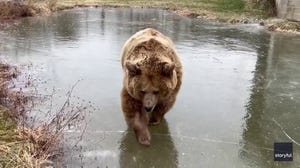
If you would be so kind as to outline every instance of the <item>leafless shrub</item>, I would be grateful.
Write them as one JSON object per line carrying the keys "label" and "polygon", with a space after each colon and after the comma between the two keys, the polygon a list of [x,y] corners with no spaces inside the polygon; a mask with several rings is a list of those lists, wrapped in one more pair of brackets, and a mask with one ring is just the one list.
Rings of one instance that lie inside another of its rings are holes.
{"label": "leafless shrub", "polygon": [[[0,134],[4,134],[11,133],[10,138],[5,139],[1,135],[0,140],[0,164],[4,167],[42,167],[52,165],[51,159],[52,159],[61,155],[62,139],[63,139],[64,131],[73,125],[82,125],[82,135],[84,132],[86,127],[85,116],[86,113],[92,105],[80,103],[75,105],[71,101],[73,91],[79,81],[75,83],[66,95],[66,98],[62,106],[56,111],[52,110],[52,95],[48,101],[51,101],[49,110],[45,115],[49,116],[42,122],[37,124],[35,123],[27,124],[27,114],[31,112],[34,108],[34,105],[27,105],[34,101],[31,95],[25,92],[24,89],[19,89],[14,85],[12,81],[17,79],[20,73],[15,66],[0,63],[0,104],[8,108],[5,113],[7,115],[15,121],[16,121],[16,126],[12,126],[9,130],[1,130],[1,121],[0,124]],[[27,83],[23,87],[33,87],[33,85],[29,82],[27,77],[23,83]],[[0,115],[4,113],[0,111]],[[0,117],[0,121],[4,119]],[[3,125],[9,124],[8,122]]]}

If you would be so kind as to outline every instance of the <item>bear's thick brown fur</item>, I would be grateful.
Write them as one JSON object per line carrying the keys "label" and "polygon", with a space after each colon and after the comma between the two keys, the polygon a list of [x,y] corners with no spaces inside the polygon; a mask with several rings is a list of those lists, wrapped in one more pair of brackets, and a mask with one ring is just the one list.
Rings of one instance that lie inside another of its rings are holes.
{"label": "bear's thick brown fur", "polygon": [[121,61],[124,74],[123,88],[121,93],[122,107],[125,119],[129,127],[133,128],[140,143],[144,145],[150,145],[150,134],[148,129],[148,125],[154,125],[159,124],[163,117],[168,112],[175,102],[177,94],[180,88],[182,81],[182,65],[176,52],[172,41],[161,33],[154,29],[149,28],[139,31],[127,40],[123,47],[122,55],[122,59]]}

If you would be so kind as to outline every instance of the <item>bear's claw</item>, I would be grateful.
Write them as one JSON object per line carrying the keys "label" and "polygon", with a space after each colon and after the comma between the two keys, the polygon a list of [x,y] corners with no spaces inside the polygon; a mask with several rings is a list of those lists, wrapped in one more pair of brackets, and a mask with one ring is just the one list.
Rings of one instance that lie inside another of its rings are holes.
{"label": "bear's claw", "polygon": [[154,126],[158,125],[160,122],[161,121],[151,121],[150,120],[149,125]]}
{"label": "bear's claw", "polygon": [[139,143],[146,146],[150,146],[150,141],[151,137],[150,139],[150,134],[148,130],[146,130],[144,131],[139,134],[138,135],[138,139]]}
{"label": "bear's claw", "polygon": [[153,117],[152,116],[149,122],[149,126],[150,125],[154,126],[159,124],[161,120]]}
{"label": "bear's claw", "polygon": [[146,138],[142,137],[139,138],[139,143],[146,146],[150,146],[150,140]]}

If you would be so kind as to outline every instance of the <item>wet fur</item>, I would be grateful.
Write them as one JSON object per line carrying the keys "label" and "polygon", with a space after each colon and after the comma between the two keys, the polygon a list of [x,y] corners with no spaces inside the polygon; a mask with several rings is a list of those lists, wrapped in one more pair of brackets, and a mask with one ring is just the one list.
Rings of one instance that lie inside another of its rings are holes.
{"label": "wet fur", "polygon": [[[148,125],[158,125],[165,115],[175,103],[177,94],[180,88],[182,80],[182,66],[178,56],[175,50],[174,45],[170,39],[154,29],[145,29],[138,32],[131,37],[124,45],[122,53],[122,59],[121,61],[124,74],[123,88],[121,93],[122,107],[125,119],[129,127],[133,128],[140,143],[146,145],[150,145],[150,134],[148,129]],[[145,89],[145,92],[158,90],[157,95],[151,92],[152,96],[156,99],[156,103],[151,114],[147,113],[143,110],[145,102],[143,99],[143,93]]]}

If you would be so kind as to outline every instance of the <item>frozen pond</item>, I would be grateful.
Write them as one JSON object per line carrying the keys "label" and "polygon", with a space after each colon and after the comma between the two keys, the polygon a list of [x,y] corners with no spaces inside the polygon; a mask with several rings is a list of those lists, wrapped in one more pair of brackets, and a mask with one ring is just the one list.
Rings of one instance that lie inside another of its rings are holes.
{"label": "frozen pond", "polygon": [[[44,68],[40,76],[48,81],[46,85],[50,91],[54,87],[59,91],[55,96],[64,95],[77,80],[82,79],[76,87],[73,94],[85,100],[93,102],[98,109],[89,115],[87,129],[82,141],[76,147],[71,149],[73,141],[72,137],[77,131],[68,131],[66,139],[64,166],[72,168],[81,167],[94,168],[129,167],[156,167],[169,168],[178,167],[182,168],[215,167],[231,168],[254,167],[280,167],[291,168],[300,167],[300,63],[300,36],[285,35],[265,32],[262,28],[256,25],[230,25],[205,22],[179,16],[165,10],[120,8],[85,8],[60,12],[50,16],[22,19],[21,23],[6,30],[0,31],[0,55],[7,56],[17,63],[30,63]],[[121,69],[120,58],[121,47],[128,38],[137,31],[149,27],[156,28],[174,41],[184,67],[184,77],[183,84],[174,108],[166,115],[166,120],[159,126],[151,127],[150,131],[152,135],[151,146],[147,148],[138,144],[132,130],[128,130],[121,111],[120,98],[123,74]],[[273,142],[290,142],[294,140],[294,162],[274,162],[273,149]]]}

